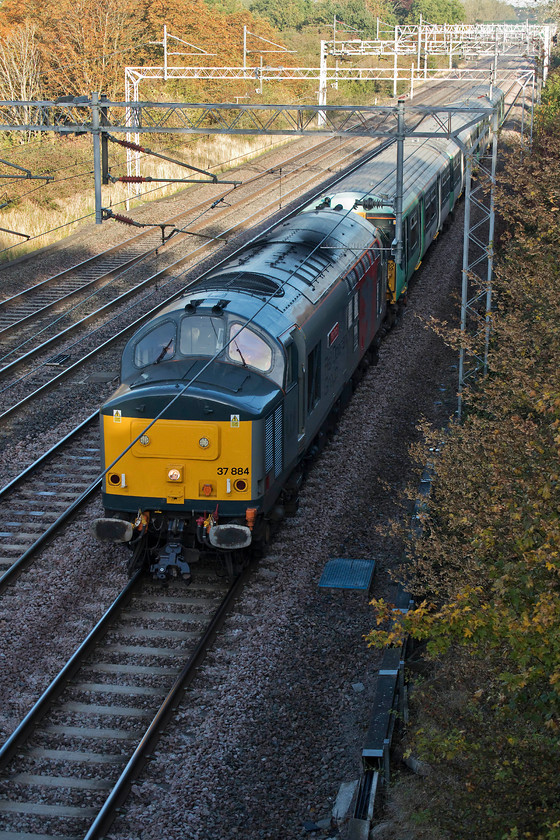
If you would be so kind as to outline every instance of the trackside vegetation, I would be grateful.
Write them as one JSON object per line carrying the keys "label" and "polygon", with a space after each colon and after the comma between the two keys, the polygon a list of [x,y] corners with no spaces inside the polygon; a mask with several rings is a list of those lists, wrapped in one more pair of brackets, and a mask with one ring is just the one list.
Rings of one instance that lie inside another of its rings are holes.
{"label": "trackside vegetation", "polygon": [[[532,153],[512,150],[501,175],[497,206],[505,227],[497,247],[496,296],[489,376],[467,396],[467,418],[448,429],[438,457],[430,504],[423,517],[423,534],[409,542],[405,578],[417,606],[387,631],[390,604],[374,600],[377,627],[368,636],[369,645],[379,646],[396,641],[406,632],[424,647],[425,675],[413,684],[413,722],[407,735],[406,750],[422,762],[427,774],[399,782],[415,791],[407,800],[416,802],[408,816],[415,838],[498,840],[560,840],[560,319],[560,72],[556,69],[543,95]],[[441,440],[441,433],[432,432],[429,446]],[[421,462],[428,460],[426,453],[415,452]]]}

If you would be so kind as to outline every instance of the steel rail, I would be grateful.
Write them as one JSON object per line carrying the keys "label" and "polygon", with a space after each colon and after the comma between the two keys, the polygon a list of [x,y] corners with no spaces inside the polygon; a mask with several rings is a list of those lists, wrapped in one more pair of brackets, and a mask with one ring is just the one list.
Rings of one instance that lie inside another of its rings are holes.
{"label": "steel rail", "polygon": [[[16,257],[12,260],[0,262],[0,272],[29,261],[35,258],[39,255],[44,255],[59,250],[65,246],[65,238],[57,241],[38,249]],[[266,148],[261,147],[255,151],[258,153],[265,153],[279,148],[287,144],[287,141],[281,141]],[[132,236],[115,247],[118,249],[139,238],[147,235],[147,231],[143,231]],[[235,165],[240,166],[251,163],[254,158],[248,157],[244,163]],[[88,259],[95,260],[101,255],[96,255]],[[206,206],[207,202],[201,203],[198,207]],[[35,287],[33,286],[28,288],[32,291]],[[236,166],[232,166],[227,169],[234,169]],[[49,278],[40,282],[48,282]],[[231,163],[234,161],[227,161],[224,163]],[[317,138],[319,143],[324,142]],[[201,137],[210,136],[202,134]],[[246,157],[244,154],[239,157]],[[150,204],[149,199],[146,203]],[[259,156],[256,153],[255,158]]]}
{"label": "steel rail", "polygon": [[46,543],[49,538],[55,534],[62,525],[66,523],[73,513],[80,507],[100,488],[101,482],[101,478],[96,478],[66,509],[33,543],[4,573],[0,578],[0,594],[4,592],[7,587],[23,569],[41,547]]}
{"label": "steel rail", "polygon": [[[41,292],[43,288],[64,280],[76,272],[90,269],[96,263],[110,258],[110,256],[138,244],[140,240],[154,236],[158,227],[177,225],[191,214],[208,209],[208,201],[203,201],[178,214],[167,218],[164,222],[151,225],[145,230],[109,249],[36,284],[0,302],[0,315],[4,306],[14,305],[22,298],[35,292]],[[0,329],[0,341],[12,332],[38,316],[45,314],[61,303],[102,282],[104,278],[116,272],[121,273],[144,259],[165,249],[169,244],[173,245],[187,237],[192,231],[179,232],[179,233],[165,242],[161,242],[109,271],[105,274],[92,280],[12,323]],[[244,182],[239,189],[252,184],[277,170],[279,166],[271,166]],[[288,157],[282,164],[282,167],[291,165],[312,153],[315,149],[309,148]],[[312,159],[306,166],[313,165],[333,152],[326,151]],[[213,202],[222,200],[232,192],[230,188],[217,195]],[[333,143],[333,137],[316,144],[321,148]],[[194,225],[193,230],[199,230],[202,224]],[[11,355],[14,351],[4,352],[4,357]],[[355,138],[348,137],[347,144]],[[217,218],[215,213],[212,222]]]}
{"label": "steel rail", "polygon": [[[94,287],[113,275],[119,275],[123,272],[133,267],[144,258],[145,254],[143,253],[126,260],[120,265],[88,281],[74,290],[70,291],[19,319],[0,329],[0,342],[11,332],[22,327],[29,321],[37,318],[53,309],[58,305],[82,292]],[[36,290],[36,287],[31,287],[12,297],[11,301],[17,300],[31,292]],[[54,277],[59,278],[66,274],[70,274],[77,271],[81,267],[77,266],[69,269],[65,272]],[[100,260],[106,257],[106,252],[93,259]],[[1,309],[7,301],[0,303]],[[10,351],[5,355],[9,355],[14,351]]]}
{"label": "steel rail", "polygon": [[[208,208],[208,200],[198,203],[188,209],[168,218],[163,223],[157,223],[138,233],[121,243],[110,248],[105,251],[52,276],[9,297],[0,302],[0,313],[4,306],[15,303],[20,298],[41,290],[45,287],[59,281],[75,271],[89,268],[101,259],[106,259],[112,255],[137,244],[141,240],[153,235],[161,225],[174,225],[190,214]],[[249,185],[273,172],[279,166],[271,166],[241,184],[243,187]],[[308,148],[291,156],[283,162],[281,166],[287,166],[311,153],[313,149]],[[231,188],[221,192],[213,200],[220,201],[232,192]],[[318,147],[323,147],[333,142],[333,137],[316,143]],[[160,250],[166,246],[168,242],[158,244],[154,251]],[[0,329],[0,338],[13,326]],[[33,253],[25,258],[30,259]]]}
{"label": "steel rail", "polygon": [[[0,593],[10,583],[36,552],[57,530],[99,487],[103,473],[101,473],[68,507],[19,558],[0,578]],[[54,385],[86,361],[122,337],[128,332],[149,318],[164,305],[180,296],[186,287],[184,287],[105,342],[81,360],[19,403],[18,407],[39,393],[43,392]],[[52,454],[71,438],[93,421],[96,416],[95,412],[40,458],[0,491],[0,497],[31,473]],[[347,171],[334,179],[334,183],[344,177],[380,152],[381,148],[375,150],[362,157]],[[231,254],[213,266],[210,270],[214,270],[231,257]],[[306,198],[292,213],[296,212],[310,200]],[[168,273],[176,268],[176,264],[165,269],[163,273]],[[266,229],[268,231],[279,222],[275,222]],[[11,412],[9,409],[2,417]],[[257,236],[263,236],[262,232]]]}
{"label": "steel rail", "polygon": [[[82,359],[37,389],[0,415],[0,422],[38,395],[43,394],[95,355],[123,336],[132,328],[141,325],[144,321],[158,310],[181,295],[187,287],[186,286],[161,302],[153,309],[95,349],[88,354]],[[361,167],[394,141],[392,138],[379,144],[371,151],[364,155],[344,172],[330,180],[329,184],[334,186],[337,182]],[[122,299],[161,277],[167,275],[206,247],[208,245],[201,245],[187,256],[177,261],[162,271],[144,281],[121,297]],[[224,231],[222,235],[226,235],[240,228],[250,220],[257,218],[264,211],[257,211],[246,218],[239,223]],[[308,197],[295,207],[286,217],[294,214],[313,199]],[[283,199],[287,199],[293,193],[301,190],[301,184],[296,188],[291,190],[284,194]],[[208,270],[214,270],[226,260],[221,260]],[[260,193],[267,191],[272,187],[268,186],[261,189]],[[312,182],[318,176],[312,176],[306,183]],[[265,232],[275,226],[274,224],[265,229]],[[351,152],[347,157],[354,156],[355,152]],[[320,191],[324,190],[325,186],[323,184]],[[259,237],[264,234],[261,230]],[[103,311],[104,307],[97,312]],[[231,255],[224,259],[229,259]],[[106,304],[110,306],[114,304]]]}
{"label": "steel rail", "polygon": [[[24,552],[0,577],[0,595],[8,587],[22,570],[26,567],[37,552],[57,531],[100,487],[103,474],[102,472]],[[0,415],[0,420],[12,414],[15,410],[54,387],[63,379],[69,376],[88,361],[107,348],[154,315],[163,306],[180,296],[186,287],[182,287],[179,291],[175,293],[97,347],[83,358]],[[54,453],[96,419],[96,411],[21,473],[0,491],[0,498],[31,474]],[[169,273],[187,257],[155,276]],[[232,256],[230,255],[217,263],[213,268],[207,270],[213,270]],[[140,286],[146,285],[154,279],[148,277]],[[368,158],[379,152],[380,148],[369,153]],[[365,162],[362,156],[360,163],[355,166],[361,165]],[[308,203],[307,199],[302,202],[301,207]],[[269,226],[268,230],[275,226],[277,222]],[[237,225],[230,230],[236,229]]]}
{"label": "steel rail", "polygon": [[8,482],[4,487],[0,488],[0,502],[4,496],[41,465],[45,462],[48,457],[53,454],[73,437],[99,416],[97,411],[83,421],[76,427],[62,438],[48,450],[20,473],[13,479]]}
{"label": "steel rail", "polygon": [[[20,298],[37,291],[76,270],[88,268],[93,264],[101,257],[108,257],[114,252],[118,253],[121,249],[137,238],[132,237],[123,243],[113,246],[100,254],[97,254],[75,265],[22,290],[14,295],[0,301],[0,313],[4,306],[11,304]],[[0,269],[10,267],[10,262],[4,265],[0,265]],[[26,259],[31,259],[35,252],[31,252],[31,255],[26,255]]]}
{"label": "steel rail", "polygon": [[[164,306],[181,296],[189,285],[187,284],[150,310],[88,353],[72,365],[0,414],[0,422],[5,420],[32,400],[53,388],[83,365],[124,336],[133,329],[138,327],[152,316]],[[137,292],[143,287],[168,274],[191,259],[196,252],[204,249],[205,245],[201,245],[195,251],[181,258],[161,272],[148,278],[120,297],[124,298]],[[226,235],[246,226],[248,222],[262,216],[265,210],[257,210],[222,233]],[[363,157],[332,182],[333,184],[364,164],[372,156],[379,153],[387,144],[382,144],[369,156]],[[286,214],[285,218],[296,213],[314,199],[307,197],[297,207]],[[205,272],[213,271],[233,256],[229,254]],[[301,191],[301,184],[284,194],[283,198],[287,199],[293,193]],[[276,226],[279,222],[277,221],[264,230],[269,230]],[[255,239],[263,235],[262,231],[252,239]],[[309,181],[315,180],[319,175],[314,175]],[[197,268],[195,264],[190,270]],[[96,315],[103,310],[98,310]],[[320,192],[324,189],[322,185]]]}
{"label": "steel rail", "polygon": [[[134,287],[108,303],[66,328],[7,364],[0,369],[0,376],[11,371],[24,364],[38,354],[43,351],[66,335],[70,335],[73,331],[78,329],[91,320],[96,318],[100,314],[116,306],[130,296],[134,294],[146,284],[146,281],[142,281]],[[242,199],[237,203],[244,206],[248,201],[253,200],[272,190],[277,184],[282,183],[282,179],[290,178],[295,175],[303,168],[315,165],[326,157],[329,157],[333,152],[325,152],[306,163],[289,173],[280,176],[271,184],[265,186],[254,192],[247,198]],[[202,221],[191,226],[191,232],[195,232],[202,229],[208,224],[213,224],[222,216],[231,214],[237,205],[230,205],[214,214],[211,222]],[[137,257],[131,267],[135,266],[144,259],[161,250],[162,246],[160,245],[151,249],[139,257]],[[215,240],[211,240],[198,246],[195,250],[190,252],[189,257],[199,252],[211,247]],[[187,237],[187,233],[182,234],[181,233],[166,242],[165,245],[174,245]],[[162,271],[153,275],[148,279],[150,283],[156,282],[160,277],[164,276],[168,273],[167,269],[163,269]],[[252,183],[268,174],[275,169],[278,170],[278,167],[273,167],[246,183]],[[127,266],[117,275],[113,279],[118,280],[123,272],[124,273],[130,268]],[[171,267],[175,267],[181,263],[174,262]],[[348,138],[347,143],[350,143],[353,138]],[[356,152],[351,152],[350,156],[356,155]],[[18,326],[22,322],[17,322],[14,327]],[[225,232],[230,233],[235,227]],[[108,284],[102,288],[107,288]],[[27,317],[30,319],[33,315]],[[90,281],[94,283],[98,281]],[[80,305],[87,301],[83,301]],[[2,334],[0,331],[0,339]],[[192,212],[192,209],[187,212]]]}
{"label": "steel rail", "polygon": [[[37,539],[24,552],[0,577],[0,595],[10,585],[17,576],[29,563],[37,552],[57,531],[100,487],[103,473],[96,478]],[[126,334],[150,318],[166,304],[179,297],[187,287],[183,287],[175,293],[111,337],[80,360],[12,407],[0,415],[0,421],[34,398],[46,392],[98,354],[126,336]],[[95,412],[13,480],[0,491],[0,498],[12,488],[34,472],[36,468],[68,441],[95,420],[98,412]],[[231,258],[229,254],[207,271],[212,270]],[[367,155],[368,160],[376,154],[387,144],[383,145]],[[305,199],[294,212],[307,204],[310,199]],[[164,269],[164,274],[172,271],[177,264]],[[350,171],[364,163],[363,157]],[[278,222],[269,225],[266,230],[272,229]],[[146,285],[153,278],[149,278],[140,285]],[[262,236],[262,232],[255,237]]]}
{"label": "steel rail", "polygon": [[9,762],[30,736],[39,722],[48,712],[54,702],[81,665],[85,657],[107,629],[107,625],[114,619],[130,600],[143,571],[139,570],[130,580],[106,612],[79,646],[63,668],[46,689],[34,705],[0,749],[0,770],[4,769]]}
{"label": "steel rail", "polygon": [[208,649],[223,624],[232,604],[247,578],[249,570],[245,569],[235,580],[219,606],[192,654],[181,671],[154,718],[100,811],[83,840],[102,840],[118,813],[118,809],[125,800],[135,779],[139,776],[158,740],[178,704],[185,689],[193,680],[196,669],[202,662]]}
{"label": "steel rail", "polygon": [[[87,833],[88,838],[101,837],[116,816],[120,805],[128,795],[131,785],[140,772],[178,704],[186,687],[191,683],[210,646],[221,628],[234,602],[245,583],[250,572],[249,566],[231,582],[217,606],[212,611],[197,637],[194,648],[186,660],[177,655],[178,662],[171,674],[172,684],[144,733],[139,735],[132,754],[97,814]],[[101,662],[104,662],[105,648],[100,644],[109,631],[115,628],[116,619],[126,618],[126,610],[139,589],[139,585],[144,573],[140,569],[122,590],[31,708],[0,749],[0,770],[5,771],[8,766],[22,751],[25,760],[25,744],[36,731],[41,722],[56,706],[57,701],[84,664],[86,660],[90,661],[97,645]]]}

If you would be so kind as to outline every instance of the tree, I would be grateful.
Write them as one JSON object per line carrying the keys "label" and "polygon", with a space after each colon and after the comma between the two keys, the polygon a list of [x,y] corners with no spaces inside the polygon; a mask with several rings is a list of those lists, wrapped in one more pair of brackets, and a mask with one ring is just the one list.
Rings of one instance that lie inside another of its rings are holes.
{"label": "tree", "polygon": [[[255,34],[277,42],[279,36],[266,21],[254,17],[250,12],[234,3],[235,12],[226,13],[208,5],[202,0],[95,0],[44,0],[5,0],[0,7],[0,37],[19,27],[33,26],[36,50],[40,58],[41,80],[45,94],[53,98],[65,94],[84,95],[98,90],[115,99],[123,98],[124,66],[146,63],[162,63],[161,43],[164,23],[171,33],[211,53],[216,53],[219,44],[220,62],[227,64],[241,64],[243,26],[247,25]],[[201,55],[200,63],[212,63],[216,57]],[[282,63],[289,63],[290,57],[283,53]]]}
{"label": "tree", "polygon": [[[467,397],[467,415],[462,425],[451,427],[439,459],[422,535],[410,542],[410,566],[403,572],[419,606],[397,619],[392,631],[370,633],[370,643],[377,645],[397,640],[406,632],[425,643],[432,677],[417,689],[416,717],[408,746],[433,767],[423,784],[425,801],[431,804],[423,816],[457,840],[515,840],[557,840],[560,836],[560,782],[557,771],[560,724],[560,333],[560,126],[559,77],[552,77],[546,119],[540,117],[532,155],[516,149],[509,158],[502,176],[497,205],[506,225],[497,254],[495,285],[497,304],[487,380]],[[391,615],[387,603],[375,601],[379,622]]]}
{"label": "tree", "polygon": [[87,0],[62,0],[51,7],[50,23],[44,31],[44,68],[51,88],[60,93],[80,94],[102,91],[108,94],[110,98],[116,98],[123,85],[123,65],[127,63],[133,64],[138,45],[149,38],[146,23],[137,15],[137,5],[131,0],[96,0],[95,4]]}
{"label": "tree", "polygon": [[466,18],[465,8],[459,0],[413,0],[407,20],[408,23],[419,23],[421,14],[424,22],[436,24],[442,24],[447,23],[451,24],[464,22]]}
{"label": "tree", "polygon": [[[36,34],[36,28],[34,24],[26,22],[13,28],[4,38],[0,39],[0,99],[7,100],[32,100],[41,98],[40,57]],[[17,122],[26,123],[30,121],[29,108],[10,108]],[[21,135],[23,140],[26,135]]]}
{"label": "tree", "polygon": [[254,0],[249,7],[251,12],[265,18],[277,29],[281,31],[287,28],[301,29],[308,21],[311,11],[311,5],[309,0]]}
{"label": "tree", "polygon": [[[313,8],[312,22],[318,25],[332,26],[335,16],[340,25],[336,27],[343,32],[344,26],[348,27],[349,37],[361,37],[365,39],[375,37],[376,27],[376,18],[368,6],[367,0],[323,0],[323,2],[317,3]],[[351,30],[358,30],[357,34]]]}
{"label": "tree", "polygon": [[517,22],[517,12],[514,6],[500,0],[463,0],[466,17],[466,22],[471,23],[484,22],[501,22],[506,21]]}

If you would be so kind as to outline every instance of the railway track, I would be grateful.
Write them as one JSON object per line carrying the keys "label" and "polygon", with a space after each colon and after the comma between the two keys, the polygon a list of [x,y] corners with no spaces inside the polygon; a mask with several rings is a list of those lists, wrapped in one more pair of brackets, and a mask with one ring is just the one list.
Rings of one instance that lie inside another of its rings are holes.
{"label": "railway track", "polygon": [[0,491],[0,502],[3,512],[3,520],[0,533],[0,594],[8,586],[52,535],[65,523],[75,510],[99,488],[100,456],[97,413],[80,424],[47,452],[35,461]]}
{"label": "railway track", "polygon": [[242,575],[230,585],[201,563],[194,581],[188,588],[179,580],[164,588],[145,581],[139,573],[131,580],[0,750],[0,840],[40,840],[87,836],[88,840],[103,836],[186,687],[223,622],[229,608],[246,578]]}
{"label": "railway track", "polygon": [[[137,267],[142,260],[135,252],[130,265],[115,273],[112,268],[101,287],[104,292],[110,287],[113,298],[96,307],[96,293],[86,298],[93,306],[84,315],[74,306],[66,315],[70,323],[59,329],[63,321],[56,318],[47,328],[34,328],[27,315],[25,319],[26,339],[22,340],[17,321],[13,323],[15,341],[9,347],[6,342],[1,350],[5,364],[0,370],[0,393],[6,407],[0,415],[0,422],[59,383],[62,376],[67,376],[69,362],[77,355],[83,357],[69,366],[74,373],[93,353],[108,347],[109,341],[103,341],[95,351],[85,352],[80,345],[85,340],[90,340],[93,332],[102,333],[105,326],[109,328],[118,312],[127,306],[137,309],[150,297],[144,293],[147,288],[157,288],[160,283],[175,283],[180,293],[184,288],[181,275],[187,264],[194,269],[193,262],[209,252],[216,253],[223,239],[247,228],[270,216],[270,202],[247,212],[249,203],[282,186],[284,203],[301,195],[318,181],[324,181],[325,167],[345,168],[345,175],[382,147],[372,142],[356,144],[352,137],[347,140],[335,142],[336,150],[333,158],[333,140],[326,141],[309,152],[301,152],[284,163],[279,174],[264,186],[260,185],[261,174],[250,181],[259,185],[249,198],[239,193],[239,200],[213,214],[209,221],[204,220],[188,225],[190,233],[197,233],[209,238],[186,255],[181,255],[164,268],[137,281],[124,279],[130,268]],[[180,232],[164,246],[170,249],[185,239],[188,234]],[[178,224],[189,214],[181,214],[166,222]],[[0,340],[9,338],[10,326],[0,332]],[[159,305],[163,305],[174,296],[159,296]],[[310,169],[315,170],[302,181],[301,173]],[[216,231],[216,222],[223,225]],[[244,215],[238,218],[241,207]],[[153,254],[154,248],[144,256]],[[277,169],[267,170],[266,175]],[[137,295],[144,295],[139,301]]]}
{"label": "railway track", "polygon": [[[220,238],[255,223],[259,216],[252,213],[239,221],[239,210],[266,194],[282,190],[284,201],[302,192],[324,176],[329,167],[336,168],[347,166],[352,158],[367,151],[374,144],[362,142],[357,149],[356,138],[350,137],[346,140],[325,140],[312,149],[297,153],[278,166],[269,168],[245,181],[235,192],[221,192],[214,201],[215,206],[228,195],[231,200],[230,206],[215,210],[205,219],[198,218],[209,210],[208,200],[168,219],[161,224],[183,230],[162,244],[153,228],[148,228],[125,242],[77,266],[13,295],[0,304],[0,394],[33,379],[48,379],[48,369],[65,365],[69,356],[63,345],[71,342],[70,351],[75,347],[76,341],[73,336],[86,333],[96,321],[105,320],[145,284],[132,278],[133,269],[156,254],[160,260],[165,250],[171,252],[191,234],[208,237],[207,241],[190,252],[186,258],[195,259],[206,251],[216,250],[221,243]],[[238,218],[236,227],[223,228],[216,236],[216,222],[222,223],[229,218]],[[172,260],[171,267],[175,271],[186,263],[184,258]],[[157,283],[162,272],[151,273],[150,284]],[[316,171],[302,182],[300,173],[311,169]],[[441,96],[432,92],[432,100],[439,100]],[[55,352],[62,345],[62,353]]]}
{"label": "railway track", "polygon": [[[122,281],[125,274],[140,262],[155,254],[159,256],[195,234],[215,242],[216,237],[207,231],[223,218],[235,214],[248,203],[268,192],[274,192],[281,184],[288,184],[306,169],[322,166],[331,157],[337,166],[337,155],[344,161],[343,148],[357,145],[354,137],[339,143],[329,138],[313,148],[293,155],[282,164],[282,174],[278,173],[278,167],[270,167],[246,180],[234,192],[230,189],[215,195],[213,203],[216,207],[209,217],[199,218],[210,210],[208,199],[180,213],[166,219],[160,224],[171,229],[177,227],[177,232],[163,243],[158,225],[149,227],[122,243],[82,263],[15,294],[0,303],[0,362],[4,366],[21,355],[22,335],[32,331],[42,343],[41,337],[54,331],[65,311],[75,312],[80,304],[95,302],[101,290]],[[35,341],[29,341],[26,334],[23,348],[26,354]],[[227,196],[228,204],[217,209]],[[187,226],[189,232],[181,232],[181,227]]]}
{"label": "railway track", "polygon": [[[69,518],[76,509],[96,492],[99,486],[99,466],[98,429],[95,411],[47,453],[32,464],[0,491],[0,498],[9,515],[0,532],[0,593],[31,562],[35,554]],[[92,377],[98,372],[101,353],[110,354],[116,345],[120,347],[130,332],[162,305],[161,299],[156,305],[89,351],[86,355],[53,376],[49,374],[41,384],[33,383],[35,387],[26,395],[2,412],[0,419],[6,419],[23,408],[32,406],[55,387],[61,388],[66,380],[78,376],[83,380],[85,367],[90,364]],[[173,283],[178,266],[174,264],[156,275],[141,281],[140,286],[148,286],[171,275]],[[179,278],[179,290],[166,298],[170,300],[182,292],[184,282]],[[101,398],[96,396],[90,408],[94,409]],[[119,367],[113,362],[115,377]],[[149,291],[146,298],[150,300]]]}
{"label": "railway track", "polygon": [[[0,840],[16,837],[30,839],[24,835],[43,833],[46,837],[69,837],[76,830],[83,836],[82,825],[88,825],[97,809],[97,802],[105,800],[110,811],[124,793],[112,787],[113,781],[127,761],[126,740],[114,741],[105,751],[100,738],[80,738],[74,743],[72,738],[68,741],[49,742],[42,728],[36,734],[20,765],[6,764],[8,772],[3,785],[5,809],[0,802],[0,813],[7,829],[5,836],[0,832]],[[84,698],[83,686],[102,685],[101,691],[85,690],[85,694],[91,694],[97,705],[113,706],[113,712],[122,704],[120,692],[107,692],[105,686],[117,684],[108,682],[110,671],[89,671],[86,678],[81,671],[78,675],[82,693],[61,696],[60,703],[49,714],[47,725],[66,727],[66,737],[78,714],[78,710],[62,710],[59,705],[67,702],[87,705],[91,712],[81,711],[90,724],[89,728],[102,729],[101,723],[111,723],[110,712],[92,712],[92,706]],[[62,795],[68,798],[65,807],[80,809],[78,814],[68,815],[57,814],[47,808],[59,805]],[[76,773],[70,775],[68,767],[77,768],[79,763],[71,756],[76,753],[86,753],[89,757]],[[131,664],[139,674],[143,673],[150,688],[152,681],[147,672],[140,672],[142,664],[135,661]],[[73,785],[68,782],[72,779],[95,781],[98,785]],[[101,822],[88,833],[88,838],[102,836]],[[138,721],[149,720],[140,714],[129,719],[141,731]],[[150,701],[143,699],[138,706],[129,706],[143,712]],[[151,612],[161,612],[161,590],[158,590],[157,608]],[[105,660],[99,664],[120,666],[121,661]],[[124,731],[129,727],[117,718],[113,722]],[[154,667],[169,668],[161,659]],[[109,765],[107,778],[99,768]],[[140,609],[149,613],[149,604],[143,603]],[[162,617],[154,617],[153,621],[161,627]],[[153,675],[154,683],[157,676],[173,678],[171,674]],[[72,711],[74,718],[65,718],[66,711]],[[105,704],[106,695],[113,697],[110,703]],[[21,741],[15,749],[18,753],[22,751]],[[91,727],[92,718],[101,725]],[[90,808],[91,812],[85,816],[83,808]],[[128,654],[124,663],[128,664],[132,654]],[[88,666],[96,667],[96,662],[89,662]],[[181,590],[190,596],[192,590]],[[104,751],[111,752],[105,760]],[[79,730],[84,734],[87,726]],[[12,829],[15,825],[17,829],[15,835]]]}
{"label": "railway track", "polygon": [[[99,485],[98,474],[97,424],[93,414],[48,454],[48,458],[38,460],[0,492],[0,497],[9,515],[0,534],[0,591],[30,562],[34,554],[56,531],[80,504],[92,495]],[[143,314],[111,334],[95,346],[76,361],[66,365],[52,366],[39,362],[38,370],[42,376],[28,380],[29,391],[0,414],[0,420],[5,420],[26,407],[31,407],[53,389],[65,387],[65,382],[76,378],[83,383],[84,376],[99,380],[99,387],[94,393],[88,410],[93,410],[103,396],[103,387],[118,375],[117,352],[130,332],[151,316],[155,310],[181,293],[185,283],[177,273],[187,258],[181,257],[171,265],[140,282],[116,299],[122,303],[147,288],[143,301]],[[167,288],[174,290],[164,298],[160,295],[156,305],[148,309],[149,303],[154,302],[152,288],[157,285],[160,292]],[[247,222],[246,218],[224,231],[228,234]],[[127,251],[127,261],[139,262],[138,251],[133,256]],[[82,319],[88,324],[100,311]],[[100,369],[113,369],[111,373],[99,376]],[[253,221],[263,213],[259,208],[252,216]],[[138,297],[134,297],[133,307],[138,310]],[[5,367],[3,372],[17,365],[18,361]],[[9,390],[0,380],[0,391]],[[72,330],[80,326],[79,322],[68,329]],[[47,352],[53,352],[47,340]],[[147,236],[143,232],[140,236],[144,241]]]}
{"label": "railway track", "polygon": [[[121,330],[114,331],[114,319],[119,316],[130,318],[131,308],[137,313],[142,307],[162,305],[172,298],[170,287],[174,286],[178,295],[185,287],[183,276],[187,263],[192,270],[210,252],[215,253],[222,244],[222,240],[270,216],[270,203],[250,208],[246,199],[221,210],[212,217],[211,223],[199,223],[195,228],[209,227],[215,235],[187,253],[177,257],[165,267],[139,279],[125,280],[120,289],[114,284],[115,279],[122,280],[126,270],[107,281],[114,295],[112,300],[106,301],[82,315],[75,307],[67,315],[68,320],[62,329],[56,329],[48,338],[41,329],[37,333],[29,321],[25,326],[26,334],[32,335],[29,341],[18,336],[11,350],[3,348],[5,363],[0,370],[0,392],[3,396],[4,410],[0,415],[0,420],[5,419],[33,399],[59,383],[61,369],[66,374],[70,368],[73,372],[91,357],[92,353],[107,348],[111,338],[117,339],[123,335]],[[308,167],[309,163],[297,167],[289,177],[285,173],[253,194],[253,198],[261,199],[264,194],[277,187],[281,176],[283,179],[283,197],[289,201],[324,177],[324,170],[315,171],[302,182],[300,169]],[[336,166],[344,165],[356,156],[356,150],[337,152]],[[93,350],[85,351],[81,345],[86,340],[90,345],[93,334],[101,336],[100,344]],[[222,226],[217,237],[214,226],[220,219]],[[11,353],[22,351],[13,360],[7,361]],[[326,153],[321,153],[320,160],[317,165],[323,162]],[[138,266],[140,259],[135,257],[134,266]],[[170,242],[179,243],[180,235]],[[162,294],[163,288],[167,289],[167,297]],[[241,219],[239,211],[242,207],[244,211]],[[141,319],[136,318],[133,323],[137,325]],[[57,319],[57,327],[63,323]],[[30,342],[35,346],[28,349]]]}

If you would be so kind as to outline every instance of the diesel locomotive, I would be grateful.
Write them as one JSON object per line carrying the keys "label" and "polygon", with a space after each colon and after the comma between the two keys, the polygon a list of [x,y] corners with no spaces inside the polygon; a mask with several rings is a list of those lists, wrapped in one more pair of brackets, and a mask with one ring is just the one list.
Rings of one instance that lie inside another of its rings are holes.
{"label": "diesel locomotive", "polygon": [[[245,246],[221,266],[189,284],[183,296],[169,304],[135,333],[122,352],[121,385],[101,409],[104,517],[94,523],[97,537],[127,543],[130,549],[129,571],[146,564],[154,577],[180,576],[189,581],[192,563],[204,552],[213,551],[232,573],[233,563],[266,544],[273,524],[280,520],[297,498],[301,462],[324,432],[330,417],[350,398],[355,373],[368,361],[375,361],[378,344],[403,307],[410,278],[452,211],[464,186],[463,156],[453,141],[438,139],[405,141],[401,261],[394,260],[396,149],[391,146],[303,210]],[[467,148],[487,128],[480,122],[464,130],[460,138]],[[490,100],[479,88],[476,101],[486,106],[500,102],[501,93],[494,89]]]}

